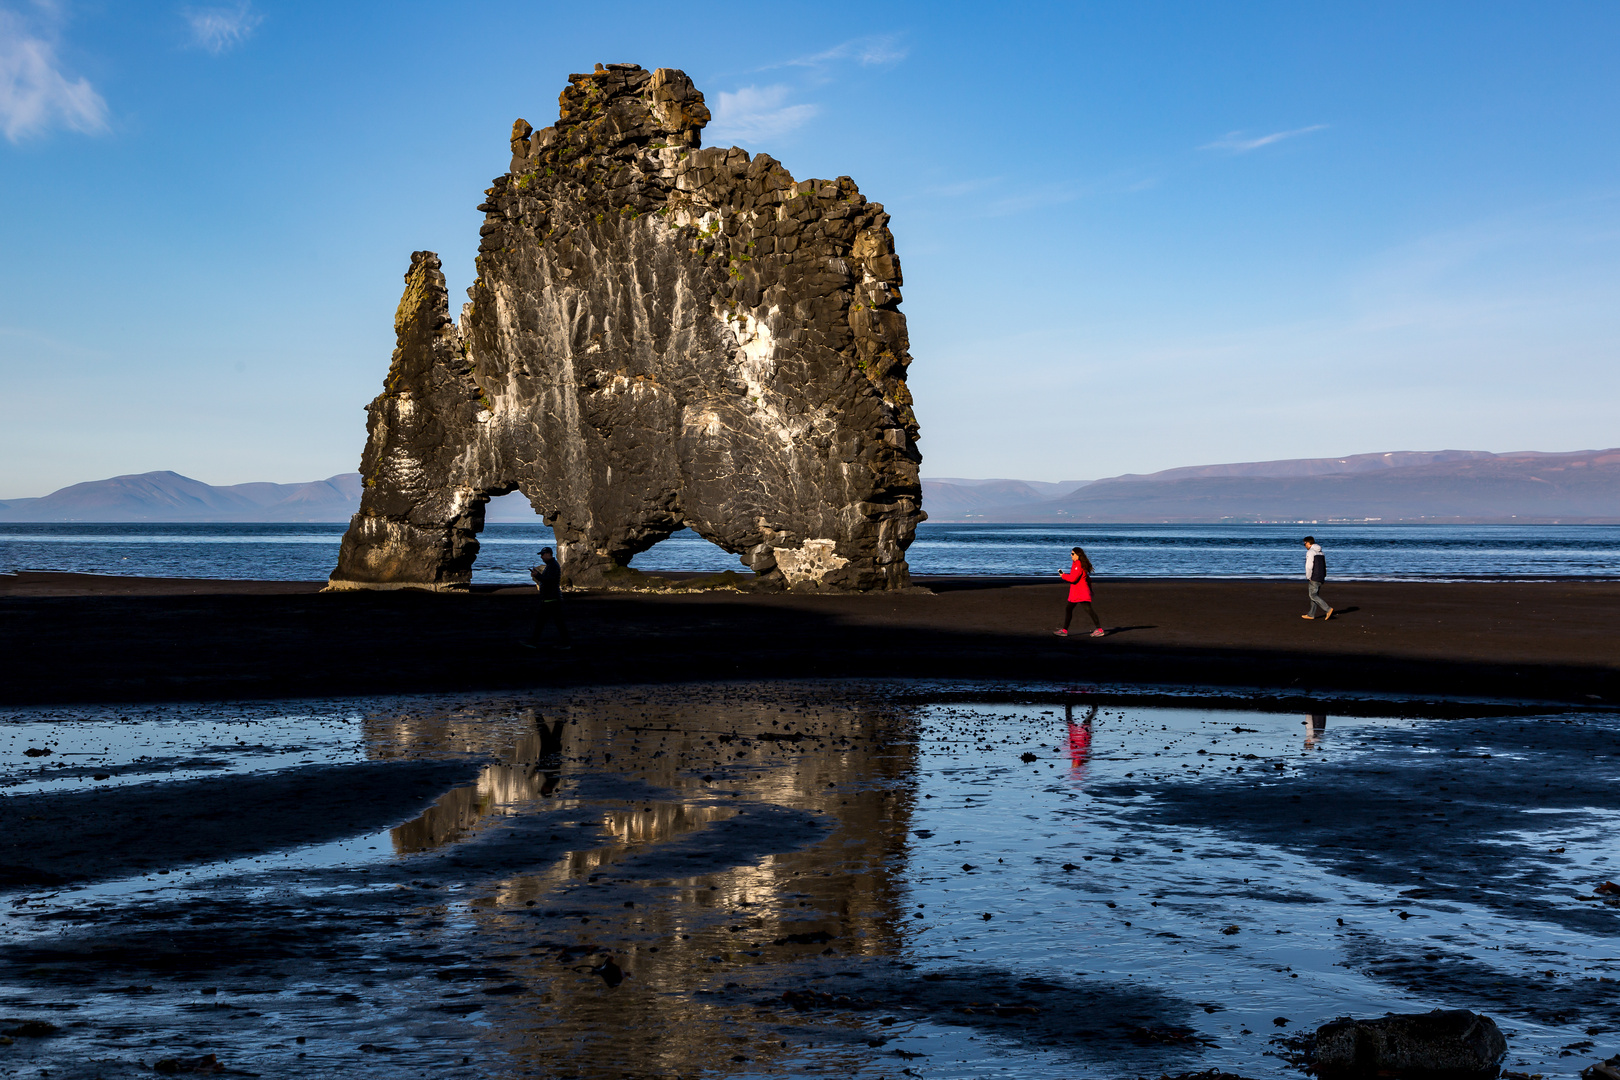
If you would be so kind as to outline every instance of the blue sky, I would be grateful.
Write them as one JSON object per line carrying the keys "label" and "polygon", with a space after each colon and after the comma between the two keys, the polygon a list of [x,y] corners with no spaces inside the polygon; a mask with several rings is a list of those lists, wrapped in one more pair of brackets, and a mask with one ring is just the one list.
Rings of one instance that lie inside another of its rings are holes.
{"label": "blue sky", "polygon": [[1600,3],[878,5],[829,13],[813,5],[228,3],[0,2],[0,498],[38,495],[82,479],[167,468],[214,483],[308,480],[355,468],[363,440],[363,406],[379,390],[392,344],[391,319],[411,250],[439,250],[456,294],[471,281],[482,189],[505,168],[511,120],[549,124],[567,74],[605,61],[685,68],[717,113],[704,141],[772,153],[798,177],[849,175],[888,209],[904,267],[925,475],[1074,479],[1212,462],[1434,448],[1567,450],[1620,444],[1620,6]]}

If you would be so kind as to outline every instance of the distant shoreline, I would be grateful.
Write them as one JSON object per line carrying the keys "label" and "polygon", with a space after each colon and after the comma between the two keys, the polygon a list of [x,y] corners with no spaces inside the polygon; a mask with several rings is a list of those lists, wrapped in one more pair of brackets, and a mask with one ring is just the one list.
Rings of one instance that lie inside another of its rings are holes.
{"label": "distant shoreline", "polygon": [[[5,594],[10,583],[13,595],[33,595],[25,590],[57,581],[63,590],[71,590],[76,583],[69,579],[83,578],[98,582],[138,582],[140,592],[160,583],[207,583],[218,586],[285,587],[299,591],[319,591],[327,586],[327,580],[299,580],[196,577],[154,577],[146,575],[22,568],[16,571],[0,571],[0,596]],[[1608,574],[1532,575],[1489,574],[1436,576],[1409,575],[1405,576],[1334,575],[1332,583],[1446,584],[1577,583],[1620,582],[1620,571]],[[1166,584],[1194,582],[1284,584],[1303,580],[1299,575],[1214,575],[1114,576],[1098,573],[1090,578],[1098,584]],[[1054,575],[912,574],[913,585],[925,587],[940,586],[947,590],[966,582],[978,587],[1007,587],[1052,584]],[[679,582],[715,577],[714,571],[647,571],[647,577]],[[531,591],[527,584],[473,581],[469,592]],[[739,578],[752,579],[756,576],[746,568],[735,571]],[[636,590],[596,589],[587,591],[605,593]],[[105,594],[108,590],[100,589],[83,595]]]}
{"label": "distant shoreline", "polygon": [[[1094,527],[1103,528],[1193,528],[1296,527],[1335,528],[1424,527],[1502,527],[1571,528],[1620,526],[1620,517],[1604,517],[1575,520],[1528,518],[1309,519],[1305,520],[1209,520],[1199,519],[1151,521],[1131,520],[1081,520],[1020,521],[932,518],[918,524],[919,530],[947,526],[992,526],[1012,528]],[[191,519],[165,520],[144,518],[115,520],[61,519],[44,521],[0,520],[0,529],[33,526],[141,526],[164,527],[187,526],[245,526],[278,527],[321,526],[346,529],[351,520],[251,520]],[[540,520],[492,520],[484,523],[486,529],[494,526],[550,529]]]}
{"label": "distant shoreline", "polygon": [[[922,507],[939,524],[1022,524],[1120,526],[1151,524],[1191,527],[1221,525],[1503,525],[1620,524],[1620,448],[1559,452],[1405,451],[1180,467],[1147,474],[1126,474],[1087,481],[1041,481],[920,477]],[[318,481],[289,484],[259,482],[216,486],[166,470],[82,482],[36,497],[0,499],[0,523],[83,524],[344,524],[357,509],[364,486],[359,472],[340,473]],[[491,524],[527,524],[532,508],[521,491],[491,498],[486,509]],[[158,522],[159,515],[182,514],[182,522]]]}

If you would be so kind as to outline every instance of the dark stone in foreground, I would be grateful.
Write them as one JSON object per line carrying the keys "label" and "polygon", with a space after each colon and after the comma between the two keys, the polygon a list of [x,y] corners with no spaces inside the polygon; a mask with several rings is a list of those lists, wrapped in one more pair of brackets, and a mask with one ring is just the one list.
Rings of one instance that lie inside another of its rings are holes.
{"label": "dark stone in foreground", "polygon": [[1580,1074],[1581,1080],[1620,1080],[1620,1055],[1616,1055],[1603,1062],[1594,1063],[1582,1070]]}
{"label": "dark stone in foreground", "polygon": [[850,178],[799,181],[767,154],[699,146],[710,111],[684,72],[617,64],[570,76],[556,125],[537,131],[520,119],[512,129],[510,169],[487,188],[476,279],[458,325],[436,254],[415,252],[395,321],[397,344],[383,391],[369,407],[363,494],[330,580],[333,589],[467,589],[488,498],[520,490],[554,530],[565,574],[578,586],[637,581],[626,569],[632,557],[685,527],[742,558],[762,588],[808,592],[902,589],[910,585],[905,555],[922,512],[905,317],[899,312],[901,272],[883,205],[868,202]]}
{"label": "dark stone in foreground", "polygon": [[1315,1071],[1323,1077],[1391,1077],[1427,1080],[1469,1080],[1495,1077],[1507,1049],[1505,1038],[1492,1019],[1466,1010],[1437,1010],[1421,1014],[1392,1014],[1375,1020],[1337,1020],[1317,1029],[1312,1063]]}

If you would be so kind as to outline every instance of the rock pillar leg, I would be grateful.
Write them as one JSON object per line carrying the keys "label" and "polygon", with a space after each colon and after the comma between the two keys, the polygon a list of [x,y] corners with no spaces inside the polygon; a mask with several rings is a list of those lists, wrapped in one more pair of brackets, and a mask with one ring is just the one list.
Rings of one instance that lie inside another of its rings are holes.
{"label": "rock pillar leg", "polygon": [[488,417],[487,400],[473,377],[459,331],[449,316],[447,291],[437,255],[417,251],[405,278],[406,288],[395,318],[397,344],[383,392],[368,407],[368,438],[361,464],[364,487],[361,505],[345,535],[329,586],[333,590],[422,588],[440,591],[466,589],[469,584],[488,495],[510,490],[511,485],[480,483],[483,457],[478,453],[479,414]]}

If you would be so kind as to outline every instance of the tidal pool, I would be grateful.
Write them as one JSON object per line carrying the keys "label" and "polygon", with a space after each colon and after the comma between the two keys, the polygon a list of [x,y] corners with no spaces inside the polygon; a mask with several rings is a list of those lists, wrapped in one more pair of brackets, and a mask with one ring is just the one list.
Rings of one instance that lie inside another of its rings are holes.
{"label": "tidal pool", "polygon": [[[1358,701],[1299,715],[1256,711],[1235,697],[1144,703],[1119,687],[739,684],[510,695],[118,710],[14,710],[0,714],[12,749],[0,765],[0,822],[11,838],[6,868],[27,874],[31,836],[56,836],[55,886],[12,886],[0,925],[0,1018],[56,1025],[0,1049],[8,1075],[133,1076],[205,1060],[265,1076],[559,1076],[1135,1077],[1218,1068],[1252,1077],[1297,1076],[1297,1036],[1334,1017],[1446,1007],[1486,1012],[1509,1034],[1508,1069],[1557,1077],[1620,1050],[1620,903],[1600,887],[1619,876],[1620,716],[1479,706],[1476,717],[1436,719],[1428,706]],[[110,857],[118,829],[81,823],[180,791],[197,821],[173,820],[176,838],[230,809],[234,793],[280,791],[310,818],[381,775],[416,801],[386,825],[346,831],[337,819],[313,842],[232,847],[228,837],[209,858],[145,833],[142,870]],[[40,766],[94,752],[93,764]]]}

